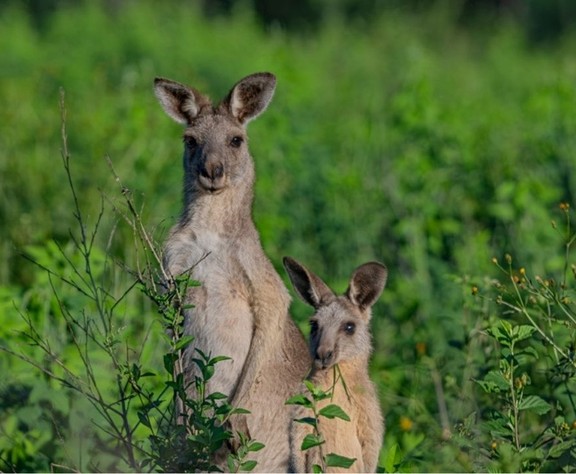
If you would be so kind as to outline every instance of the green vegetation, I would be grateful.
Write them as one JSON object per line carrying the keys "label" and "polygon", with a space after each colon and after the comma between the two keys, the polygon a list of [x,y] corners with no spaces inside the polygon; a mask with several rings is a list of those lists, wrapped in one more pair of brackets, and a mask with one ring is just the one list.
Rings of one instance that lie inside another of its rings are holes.
{"label": "green vegetation", "polygon": [[307,393],[303,393],[297,394],[286,401],[287,405],[299,405],[311,411],[310,416],[294,419],[295,422],[309,425],[313,428],[313,432],[306,435],[302,441],[301,450],[304,451],[314,448],[319,448],[322,466],[316,464],[312,467],[314,472],[325,472],[327,467],[332,467],[351,468],[356,458],[350,458],[334,453],[328,453],[324,454],[323,445],[325,442],[325,435],[320,431],[321,417],[332,419],[337,418],[349,422],[351,417],[339,406],[335,404],[329,404],[319,409],[319,402],[325,400],[332,399],[335,387],[337,383],[342,383],[344,391],[346,388],[340,374],[336,375],[338,366],[333,367],[334,379],[334,383],[332,387],[325,391],[317,387],[309,380],[304,381]]}
{"label": "green vegetation", "polygon": [[[198,8],[183,2],[140,2],[107,9],[95,2],[58,9],[38,29],[19,7],[4,8],[0,17],[0,261],[0,374],[0,470],[71,470],[161,469],[150,434],[158,428],[147,416],[167,407],[152,405],[142,397],[159,397],[171,375],[164,355],[176,349],[164,333],[166,317],[139,270],[155,267],[152,254],[181,210],[181,130],[161,112],[151,89],[154,76],[166,76],[220,97],[240,77],[263,69],[278,76],[277,94],[265,116],[250,125],[251,150],[258,168],[254,214],[264,248],[282,276],[281,257],[294,256],[341,290],[356,265],[373,259],[385,262],[390,272],[388,287],[374,310],[373,377],[379,388],[387,429],[380,465],[388,471],[573,471],[576,467],[576,398],[574,350],[576,326],[573,211],[576,189],[572,171],[576,147],[576,39],[568,34],[548,46],[529,46],[519,25],[502,19],[487,30],[475,26],[459,27],[448,9],[437,8],[424,15],[387,11],[369,21],[349,24],[334,15],[314,31],[291,33],[272,27],[265,31],[249,11],[240,7],[232,16],[204,18]],[[116,409],[126,402],[131,425],[112,432],[88,392]],[[295,298],[292,314],[304,327],[308,309]],[[60,90],[65,91],[67,141],[62,141]],[[231,459],[236,469],[253,467],[247,459]],[[26,355],[28,363],[4,351]],[[126,457],[132,445],[135,465]]]}

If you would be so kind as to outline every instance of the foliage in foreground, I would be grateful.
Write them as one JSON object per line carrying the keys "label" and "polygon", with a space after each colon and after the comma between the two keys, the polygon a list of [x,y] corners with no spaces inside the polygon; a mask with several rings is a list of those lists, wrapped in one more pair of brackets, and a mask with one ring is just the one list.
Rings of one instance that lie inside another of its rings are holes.
{"label": "foliage in foreground", "polygon": [[[67,449],[76,429],[74,415],[64,405],[54,406],[52,394],[48,393],[38,400],[30,399],[25,401],[44,409],[39,418],[49,417],[36,438],[28,427],[30,411],[8,406],[5,427],[18,421],[21,425],[0,444],[0,467],[4,470],[78,470],[190,472],[220,470],[215,456],[233,436],[226,426],[230,417],[248,411],[230,406],[226,394],[206,392],[206,382],[213,376],[217,363],[227,358],[222,356],[211,357],[198,350],[194,361],[200,373],[189,382],[181,368],[181,353],[193,338],[183,335],[183,296],[189,287],[198,284],[185,274],[173,279],[164,271],[158,249],[142,224],[128,189],[122,187],[124,207],[116,210],[133,231],[136,244],[142,255],[137,270],[120,269],[130,282],[120,293],[110,285],[115,282],[114,269],[120,265],[94,245],[104,210],[91,226],[85,220],[72,172],[65,125],[66,111],[62,92],[62,156],[77,225],[70,232],[70,244],[65,248],[55,245],[46,248],[30,248],[28,257],[47,278],[47,294],[53,306],[47,314],[43,314],[30,305],[19,314],[22,326],[15,334],[16,339],[0,346],[0,350],[42,374],[48,387],[61,391],[70,404],[80,403],[87,412],[83,418],[82,434],[89,446],[72,453]],[[132,329],[124,324],[122,314],[129,310],[128,296],[138,287],[157,308],[160,317],[143,333],[144,339],[132,338]],[[237,453],[222,457],[231,472],[250,471],[257,463],[248,459],[249,453],[263,448],[261,443],[241,437]],[[164,347],[163,370],[143,359],[144,347],[155,342]],[[41,325],[39,316],[48,316],[52,320],[45,326]],[[101,454],[92,457],[92,450],[100,450]],[[191,387],[196,397],[188,396]],[[89,456],[83,459],[86,448]]]}

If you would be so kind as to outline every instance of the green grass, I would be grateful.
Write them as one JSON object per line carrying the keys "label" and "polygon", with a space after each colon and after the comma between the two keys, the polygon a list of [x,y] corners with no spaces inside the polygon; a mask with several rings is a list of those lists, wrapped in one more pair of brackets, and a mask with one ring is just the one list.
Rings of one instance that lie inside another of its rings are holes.
{"label": "green grass", "polygon": [[[541,49],[528,46],[518,25],[502,22],[485,31],[472,27],[460,29],[443,9],[422,17],[391,12],[368,23],[350,25],[336,18],[307,34],[291,34],[275,28],[265,32],[250,13],[241,9],[230,17],[203,18],[198,9],[183,2],[126,2],[119,11],[106,11],[93,2],[86,6],[61,8],[37,31],[23,12],[14,7],[0,15],[0,257],[0,343],[27,343],[15,334],[24,327],[19,313],[32,314],[39,329],[62,341],[57,350],[68,351],[50,279],[21,256],[25,253],[63,269],[57,245],[70,249],[70,229],[76,229],[73,207],[61,158],[60,89],[65,90],[68,142],[73,176],[87,225],[93,225],[104,208],[94,251],[134,268],[138,259],[132,231],[113,209],[125,205],[105,157],[132,193],[140,215],[154,238],[160,243],[181,210],[181,130],[160,110],[152,91],[152,78],[162,76],[190,84],[217,99],[244,75],[265,69],[278,76],[276,96],[265,114],[249,126],[250,146],[258,169],[254,215],[266,251],[282,276],[281,257],[292,255],[341,291],[352,268],[371,259],[383,261],[390,270],[389,284],[375,310],[373,373],[387,418],[387,434],[381,466],[420,471],[527,468],[507,461],[515,456],[493,451],[491,435],[481,424],[499,402],[474,382],[498,365],[498,348],[485,331],[503,319],[526,324],[521,313],[509,314],[494,302],[492,280],[503,278],[491,258],[512,254],[515,265],[543,278],[560,275],[574,262],[572,252],[563,252],[567,238],[552,227],[550,221],[564,222],[559,202],[575,203],[576,184],[572,175],[576,144],[576,62],[574,37]],[[94,457],[94,446],[76,446],[74,431],[90,425],[79,400],[70,401],[53,381],[41,379],[21,362],[0,355],[2,406],[0,428],[8,440],[27,437],[17,467],[48,470],[51,462],[87,469],[85,457]],[[570,399],[572,377],[562,390],[545,377],[556,363],[536,335],[528,339],[542,357],[526,365],[533,382],[529,389],[561,404],[566,424],[576,419]],[[126,298],[121,324],[126,344],[139,346],[149,331],[161,331],[152,305],[134,291]],[[63,443],[45,439],[53,426],[40,401],[52,398],[61,405]],[[107,288],[118,296],[130,285],[130,275],[112,265]],[[553,417],[525,417],[526,443],[533,447],[532,435],[555,421]],[[553,331],[564,348],[573,342],[575,325],[569,321]],[[74,292],[59,287],[71,309],[90,311]],[[4,401],[19,388],[32,394],[22,406]],[[292,314],[303,324],[309,312],[295,299]],[[457,434],[463,425],[472,434],[469,446]],[[574,464],[574,460],[560,457],[553,469]],[[471,297],[471,286],[478,286],[486,299]],[[20,422],[34,419],[34,437]],[[148,348],[147,364],[158,364],[158,357]],[[0,445],[0,464],[12,445]],[[447,427],[454,436],[442,437]],[[567,288],[574,282],[568,271]]]}

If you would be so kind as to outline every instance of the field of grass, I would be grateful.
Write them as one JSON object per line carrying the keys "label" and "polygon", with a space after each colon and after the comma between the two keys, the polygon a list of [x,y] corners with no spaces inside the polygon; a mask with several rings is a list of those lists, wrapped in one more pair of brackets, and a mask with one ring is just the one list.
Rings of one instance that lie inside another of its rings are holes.
{"label": "field of grass", "polygon": [[[164,115],[151,90],[155,75],[190,84],[216,98],[224,95],[239,78],[256,71],[272,71],[278,78],[277,92],[267,112],[249,126],[250,147],[258,169],[254,215],[266,252],[289,287],[281,262],[283,255],[293,256],[342,291],[353,268],[371,259],[389,266],[389,284],[374,310],[372,375],[378,387],[388,427],[379,465],[386,471],[576,470],[575,262],[571,221],[576,200],[576,38],[566,36],[552,46],[531,47],[517,25],[503,21],[488,29],[456,27],[449,11],[439,10],[420,15],[390,12],[367,23],[348,24],[336,17],[307,33],[288,33],[279,28],[263,29],[249,11],[242,8],[229,17],[206,17],[188,2],[125,2],[120,9],[103,9],[98,1],[58,10],[37,28],[23,11],[12,7],[0,15],[0,347],[0,470],[127,470],[119,447],[100,428],[101,416],[81,393],[71,391],[47,374],[50,370],[65,382],[69,374],[53,360],[65,361],[77,376],[98,379],[104,396],[114,397],[117,384],[106,350],[113,346],[152,372],[160,372],[165,350],[157,308],[135,287],[131,272],[144,258],[132,227],[125,222],[126,202],[115,176],[126,186],[145,228],[159,245],[181,210],[181,129]],[[87,375],[67,315],[89,324],[102,311],[102,301],[112,319],[102,323],[114,338],[89,353],[96,373]],[[62,155],[62,101],[65,108],[66,141],[75,203]],[[305,330],[308,308],[294,297],[292,314]],[[82,255],[82,224],[93,246]],[[147,444],[145,425],[133,432],[138,443]],[[29,331],[50,344],[52,360]],[[163,378],[158,374],[150,389],[161,387]],[[88,260],[94,281],[84,278]]]}

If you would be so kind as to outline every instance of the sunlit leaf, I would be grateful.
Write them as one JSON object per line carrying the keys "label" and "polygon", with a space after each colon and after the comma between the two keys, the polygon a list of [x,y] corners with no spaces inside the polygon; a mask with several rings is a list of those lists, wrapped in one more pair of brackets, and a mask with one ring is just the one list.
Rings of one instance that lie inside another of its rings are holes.
{"label": "sunlit leaf", "polygon": [[331,453],[325,456],[326,467],[341,467],[347,469],[351,467],[356,460],[356,458],[349,458],[337,454]]}
{"label": "sunlit leaf", "polygon": [[543,415],[550,411],[552,407],[550,404],[538,396],[534,395],[530,395],[523,398],[518,405],[518,410],[528,410],[533,412],[539,415]]}
{"label": "sunlit leaf", "polygon": [[311,434],[307,434],[309,435],[306,435],[301,445],[301,450],[304,451],[313,447],[318,446],[324,443],[324,440],[319,436]]}
{"label": "sunlit leaf", "polygon": [[350,421],[350,418],[342,408],[335,404],[331,404],[322,408],[318,413],[320,415],[330,419],[339,418],[346,421]]}
{"label": "sunlit leaf", "polygon": [[303,406],[307,408],[312,408],[313,405],[311,400],[304,395],[302,394],[298,394],[289,398],[285,403],[287,405],[298,405]]}

